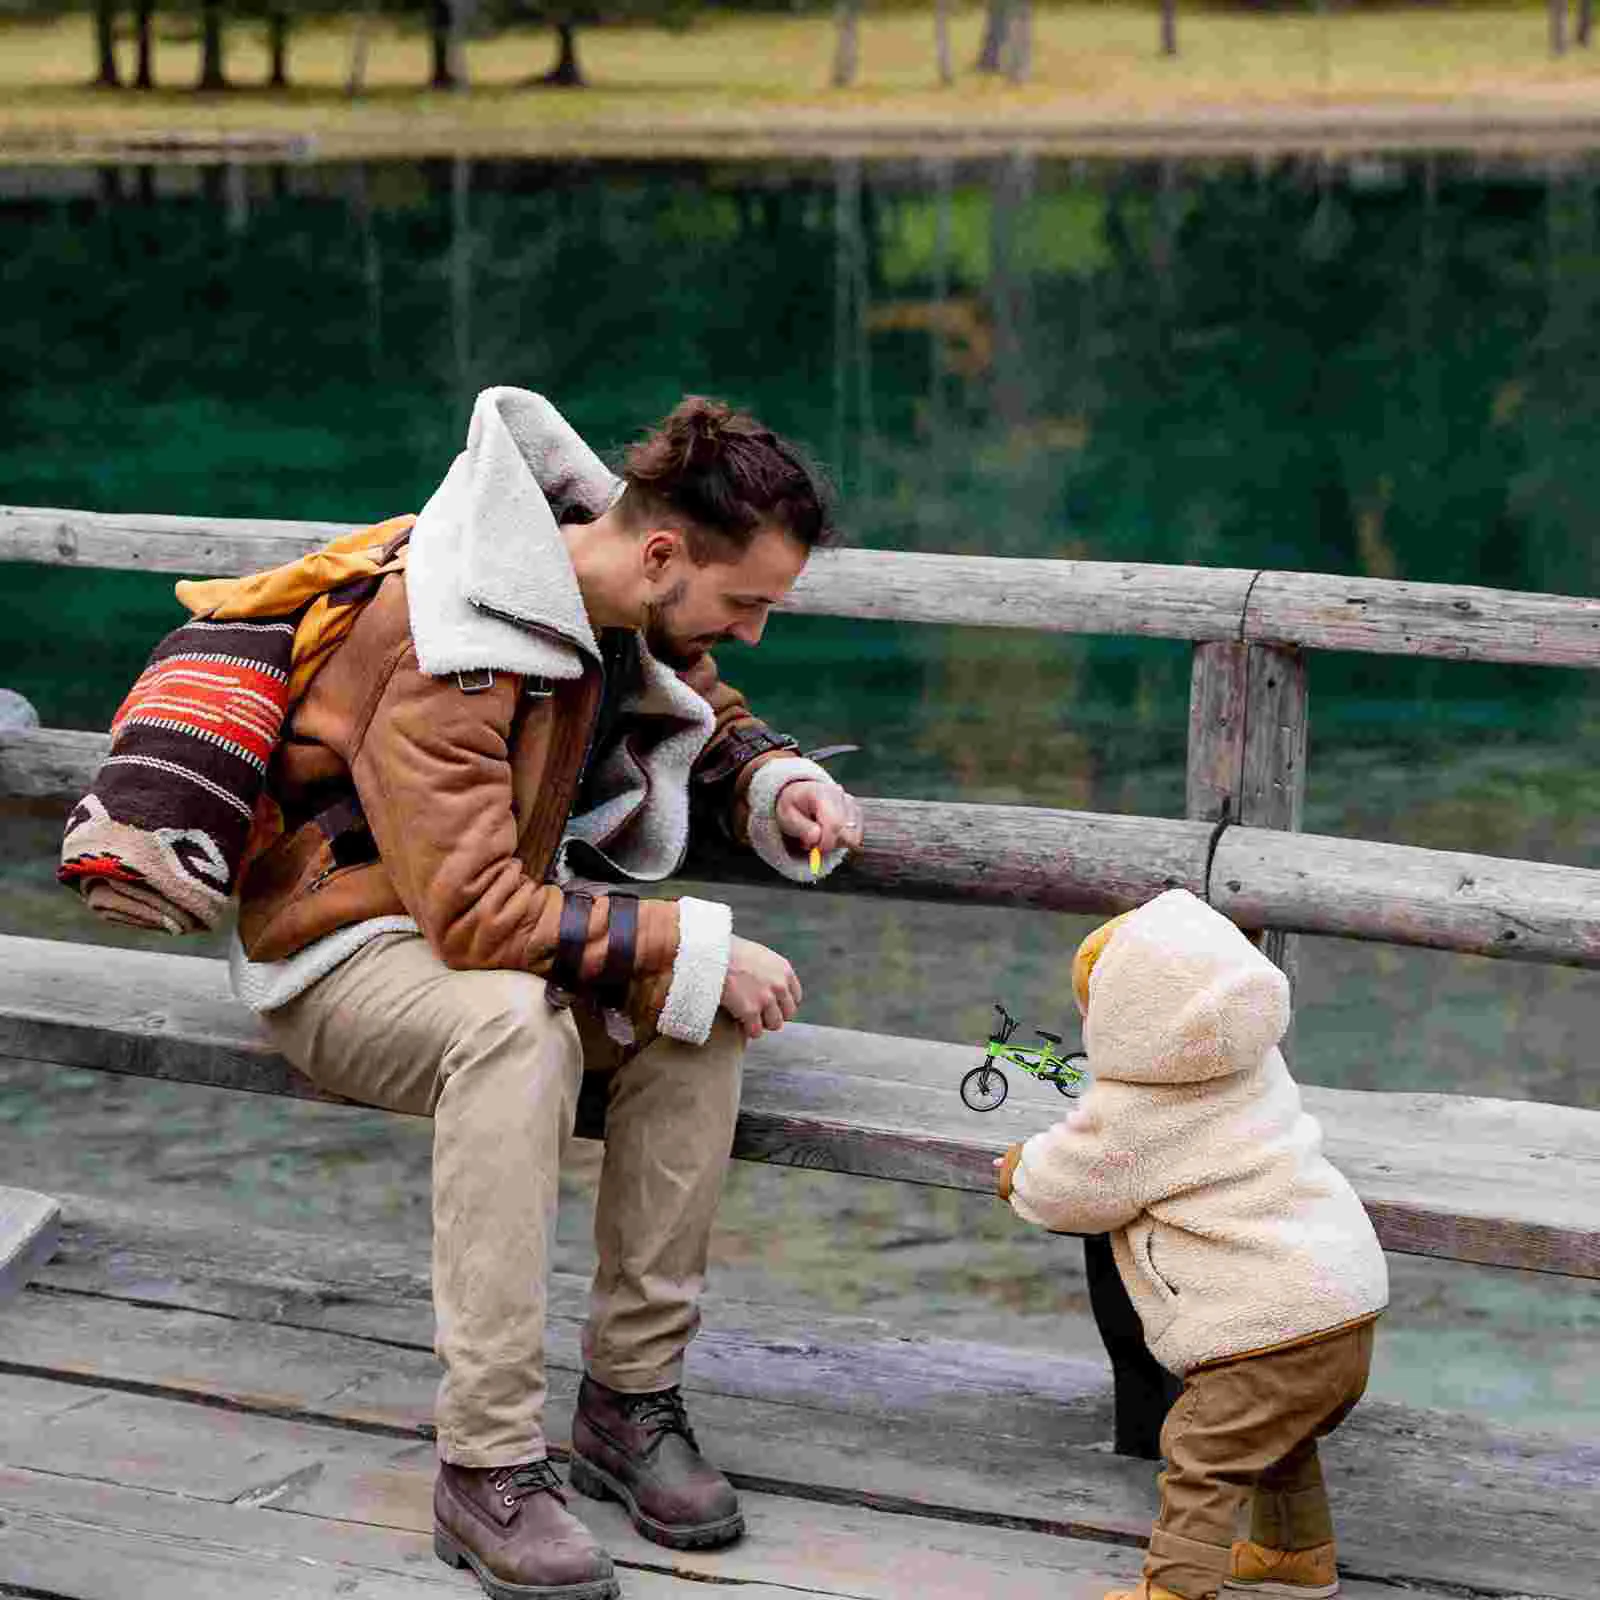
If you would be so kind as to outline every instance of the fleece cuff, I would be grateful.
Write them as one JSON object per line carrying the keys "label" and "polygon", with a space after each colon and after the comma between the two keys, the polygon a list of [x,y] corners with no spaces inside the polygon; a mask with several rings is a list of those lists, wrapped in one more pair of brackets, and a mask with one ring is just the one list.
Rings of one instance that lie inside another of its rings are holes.
{"label": "fleece cuff", "polygon": [[708,1040],[719,1007],[731,953],[732,910],[725,904],[684,897],[677,901],[679,912],[679,944],[667,997],[658,1024],[659,1033],[682,1042],[699,1045]]}
{"label": "fleece cuff", "polygon": [[[796,781],[817,780],[834,787],[839,787],[824,767],[804,757],[783,756],[767,761],[757,768],[745,793],[749,811],[749,842],[756,853],[779,874],[797,883],[815,882],[807,856],[796,851],[779,827],[776,816],[776,806],[781,790]],[[822,877],[831,873],[847,855],[846,848],[840,847],[822,856]]]}

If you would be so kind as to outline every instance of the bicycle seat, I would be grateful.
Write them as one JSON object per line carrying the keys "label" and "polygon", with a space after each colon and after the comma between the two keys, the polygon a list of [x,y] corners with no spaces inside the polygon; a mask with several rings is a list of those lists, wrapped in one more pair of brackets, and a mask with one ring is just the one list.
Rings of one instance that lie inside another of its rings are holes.
{"label": "bicycle seat", "polygon": [[1062,1041],[1061,1035],[1041,1030],[1035,1029],[1034,1031],[1038,1036],[1059,1045]]}

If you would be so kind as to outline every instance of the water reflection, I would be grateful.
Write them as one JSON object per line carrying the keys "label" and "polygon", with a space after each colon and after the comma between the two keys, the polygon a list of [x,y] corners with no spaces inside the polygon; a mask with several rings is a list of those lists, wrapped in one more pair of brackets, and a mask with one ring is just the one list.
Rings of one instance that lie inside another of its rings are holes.
{"label": "water reflection", "polygon": [[[0,499],[13,503],[360,520],[418,506],[458,446],[473,392],[492,382],[545,390],[597,444],[617,446],[688,389],[728,394],[806,440],[837,474],[856,538],[880,546],[1316,569],[1582,593],[1594,591],[1600,280],[1594,162],[1532,166],[1473,158],[1164,162],[1039,160],[1023,155],[975,162],[628,165],[473,162],[0,169],[0,230],[9,312],[0,322]],[[807,738],[852,739],[867,747],[848,777],[864,791],[1173,814],[1180,810],[1189,653],[1173,642],[1032,637],[785,619],[759,653],[727,664],[775,720]],[[1587,793],[1600,742],[1600,694],[1591,674],[1320,655],[1313,659],[1309,827],[1594,865],[1600,836]],[[1305,1003],[1325,1014],[1300,1040],[1321,1075],[1355,1080],[1404,1025],[1430,1080],[1460,1069],[1462,1016],[1495,1056],[1475,1079],[1583,1097],[1580,1039],[1595,1017],[1593,979],[1338,946],[1306,970]],[[50,724],[102,726],[152,640],[174,620],[166,579],[1,569],[0,682],[29,694]],[[835,1021],[905,996],[877,1025],[954,1036],[981,1026],[997,969],[1048,1007],[1056,938],[986,928],[979,963],[948,912],[883,913],[880,965],[856,973],[829,954],[841,932],[783,896],[746,913],[823,964]],[[6,915],[30,921],[41,867],[12,854]]]}

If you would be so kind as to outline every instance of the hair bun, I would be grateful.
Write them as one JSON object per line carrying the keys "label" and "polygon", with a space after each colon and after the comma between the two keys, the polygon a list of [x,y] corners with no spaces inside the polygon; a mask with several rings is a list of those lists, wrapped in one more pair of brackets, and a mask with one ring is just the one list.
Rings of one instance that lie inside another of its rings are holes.
{"label": "hair bun", "polygon": [[721,402],[698,396],[690,396],[681,404],[674,419],[681,427],[681,459],[684,470],[703,471],[716,465],[725,447],[727,425],[733,415],[732,408]]}

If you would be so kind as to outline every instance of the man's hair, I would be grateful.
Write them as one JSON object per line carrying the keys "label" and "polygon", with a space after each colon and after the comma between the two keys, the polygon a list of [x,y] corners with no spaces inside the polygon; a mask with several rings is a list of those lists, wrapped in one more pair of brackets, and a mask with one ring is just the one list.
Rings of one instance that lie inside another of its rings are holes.
{"label": "man's hair", "polygon": [[687,395],[645,438],[628,449],[622,472],[627,487],[620,506],[627,525],[637,529],[664,522],[681,528],[696,564],[737,559],[762,527],[775,524],[809,551],[837,541],[829,488],[821,473],[796,446],[781,439],[753,417],[717,400]]}

